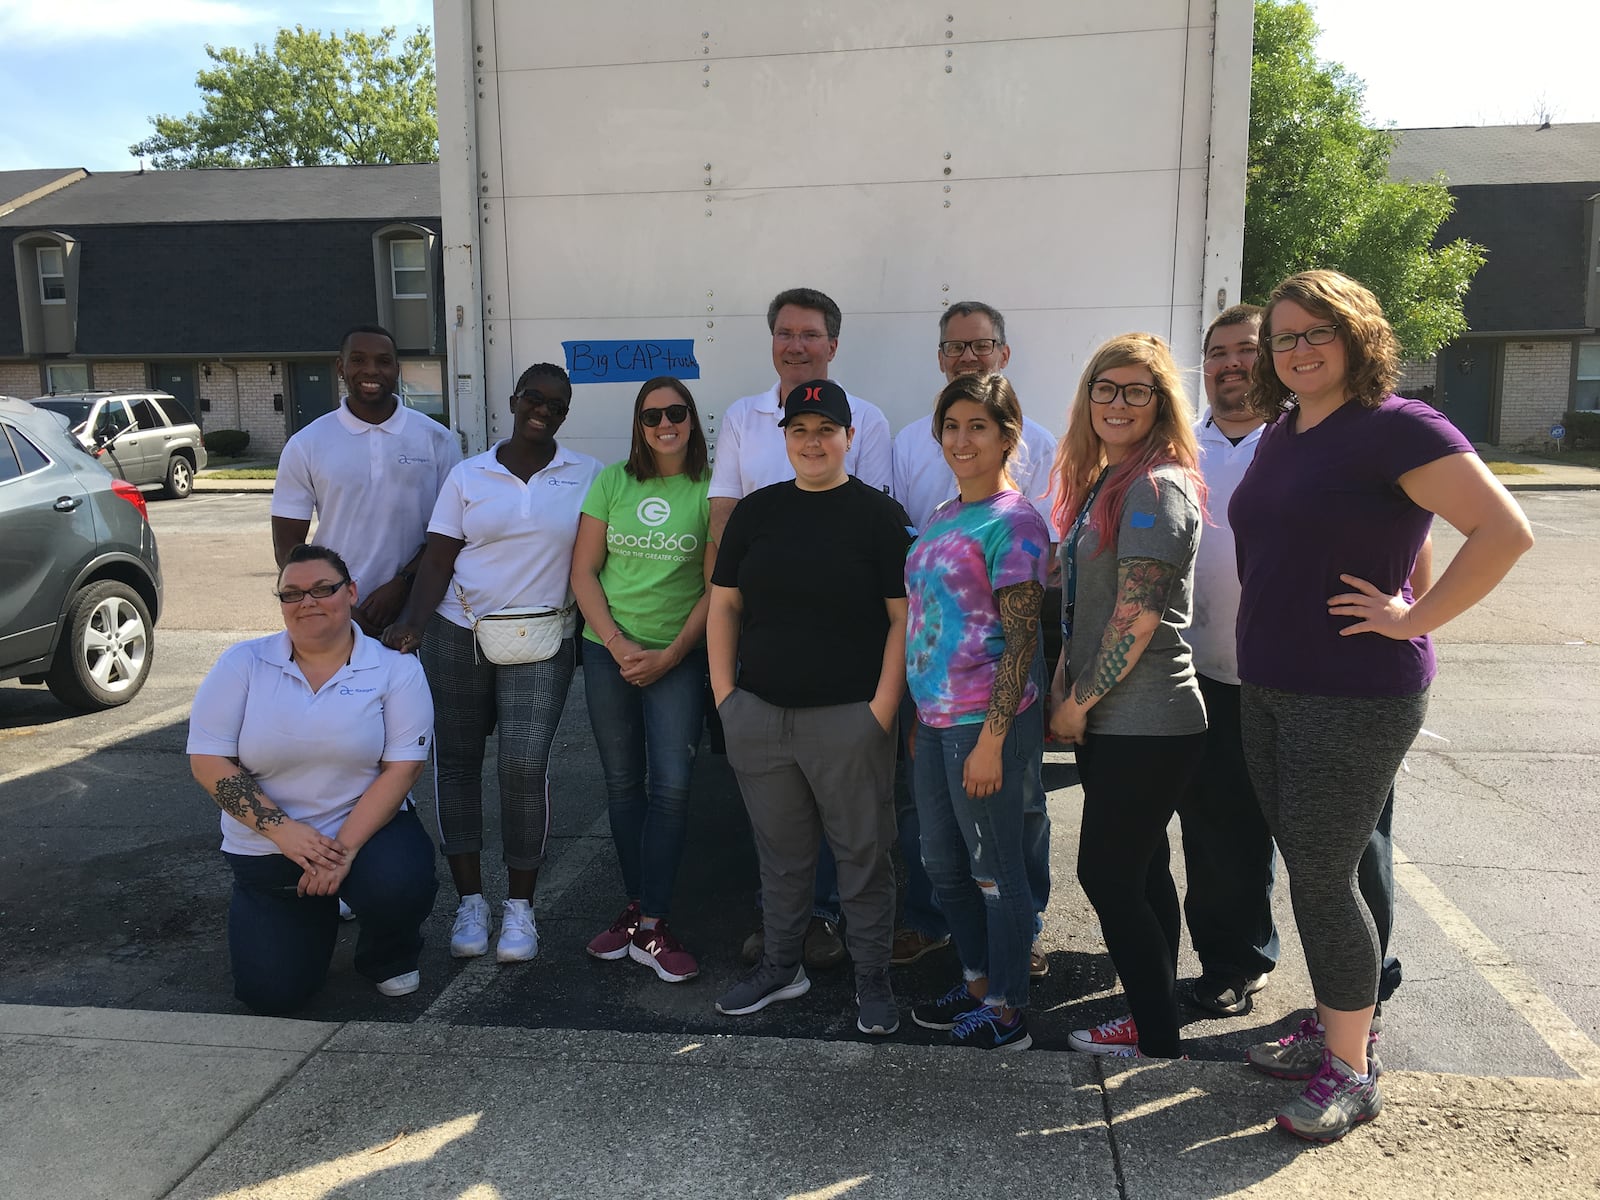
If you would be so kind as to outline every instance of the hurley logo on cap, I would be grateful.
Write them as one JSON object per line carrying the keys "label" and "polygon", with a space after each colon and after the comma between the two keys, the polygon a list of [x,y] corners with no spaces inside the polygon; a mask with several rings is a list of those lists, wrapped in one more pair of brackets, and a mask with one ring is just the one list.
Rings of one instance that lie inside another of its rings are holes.
{"label": "hurley logo on cap", "polygon": [[849,428],[853,421],[847,393],[838,384],[826,379],[817,379],[800,384],[789,392],[784,403],[784,417],[778,424],[785,425],[795,416],[804,413],[816,413],[844,428]]}

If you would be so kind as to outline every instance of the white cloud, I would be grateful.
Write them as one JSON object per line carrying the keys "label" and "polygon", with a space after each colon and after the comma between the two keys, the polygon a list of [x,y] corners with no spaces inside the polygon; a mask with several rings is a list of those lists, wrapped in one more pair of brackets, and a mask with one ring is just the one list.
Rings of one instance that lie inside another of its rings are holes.
{"label": "white cloud", "polygon": [[219,31],[237,27],[257,26],[272,21],[271,11],[230,0],[151,0],[145,3],[130,3],[126,0],[58,0],[47,4],[32,0],[0,0],[0,42],[15,44],[79,43],[90,38],[114,39],[157,34],[173,29]]}

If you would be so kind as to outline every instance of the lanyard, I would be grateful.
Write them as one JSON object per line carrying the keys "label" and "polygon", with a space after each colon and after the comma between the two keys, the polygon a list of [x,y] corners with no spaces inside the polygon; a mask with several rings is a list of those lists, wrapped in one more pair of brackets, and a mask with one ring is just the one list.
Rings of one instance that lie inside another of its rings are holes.
{"label": "lanyard", "polygon": [[1089,491],[1068,534],[1062,541],[1063,570],[1064,580],[1062,614],[1062,645],[1064,649],[1070,646],[1074,617],[1076,585],[1076,562],[1079,537],[1089,517],[1097,496],[1111,469],[1109,463],[1102,471]]}

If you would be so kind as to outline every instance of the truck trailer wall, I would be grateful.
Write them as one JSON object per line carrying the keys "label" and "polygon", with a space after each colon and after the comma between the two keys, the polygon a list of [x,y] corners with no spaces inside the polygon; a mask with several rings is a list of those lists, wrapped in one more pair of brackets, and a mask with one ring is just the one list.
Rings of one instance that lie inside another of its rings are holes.
{"label": "truck trailer wall", "polygon": [[579,384],[562,440],[607,462],[626,456],[634,383],[612,378],[668,340],[689,345],[700,376],[690,382],[711,432],[732,399],[769,388],[775,377],[765,308],[776,291],[803,284],[828,292],[845,312],[833,378],[883,408],[895,429],[926,414],[942,380],[936,366],[937,316],[952,301],[981,298],[1006,313],[1012,356],[1008,371],[1029,415],[1060,433],[1083,360],[1104,337],[1135,329],[1169,337],[1184,364],[1197,367],[1203,321],[1238,298],[1251,32],[1249,0],[1020,0],[1007,4],[818,0],[792,6],[734,0],[616,0],[582,6],[518,0],[436,0],[447,307],[455,316],[456,419],[474,450],[503,434],[515,375],[534,361],[566,362],[563,342],[624,343],[607,354],[605,382]]}

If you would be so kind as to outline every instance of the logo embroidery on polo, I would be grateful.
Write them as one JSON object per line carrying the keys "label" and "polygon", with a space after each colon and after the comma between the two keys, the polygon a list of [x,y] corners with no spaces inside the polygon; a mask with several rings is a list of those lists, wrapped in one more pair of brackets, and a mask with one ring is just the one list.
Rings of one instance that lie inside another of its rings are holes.
{"label": "logo embroidery on polo", "polygon": [[665,498],[652,496],[642,500],[636,510],[636,516],[640,523],[650,528],[656,528],[666,523],[671,517],[671,506]]}

